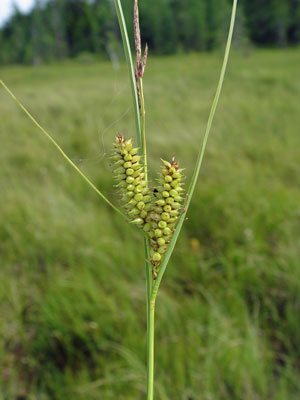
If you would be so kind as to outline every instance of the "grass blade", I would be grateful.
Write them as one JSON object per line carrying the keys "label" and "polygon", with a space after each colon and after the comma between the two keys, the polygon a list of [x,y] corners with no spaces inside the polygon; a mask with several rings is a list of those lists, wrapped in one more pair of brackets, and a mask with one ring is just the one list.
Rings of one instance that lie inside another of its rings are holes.
{"label": "grass blade", "polygon": [[205,133],[198,156],[189,189],[187,193],[185,209],[179,221],[161,266],[157,278],[153,287],[151,300],[155,300],[160,283],[170,258],[173,251],[184,221],[193,195],[198,178],[202,163],[209,135],[222,88],[229,56],[233,32],[234,28],[237,4],[237,0],[233,0],[232,12],[231,17],[230,25],[226,47],[222,66],[218,84],[210,112]]}
{"label": "grass blade", "polygon": [[81,176],[100,197],[117,212],[124,218],[127,219],[125,215],[115,206],[109,201],[106,197],[83,173],[73,162],[66,154],[58,144],[52,137],[35,119],[20,101],[16,97],[11,91],[5,84],[1,79],[0,83],[7,92],[18,105],[25,113],[31,120],[43,133],[52,143],[61,154],[64,158]]}

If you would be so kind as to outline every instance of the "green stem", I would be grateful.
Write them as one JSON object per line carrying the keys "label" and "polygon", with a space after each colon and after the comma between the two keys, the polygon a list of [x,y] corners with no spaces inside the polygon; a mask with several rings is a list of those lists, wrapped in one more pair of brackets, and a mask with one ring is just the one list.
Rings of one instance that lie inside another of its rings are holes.
{"label": "green stem", "polygon": [[[150,320],[151,316],[150,303],[152,288],[152,278],[151,267],[149,261],[149,252],[150,248],[149,243],[147,238],[145,237],[144,241],[145,257],[146,286],[146,290],[147,316],[147,381],[148,383],[152,373],[152,387],[153,385],[153,354],[151,354],[151,346],[150,344],[152,340],[152,345],[154,345],[154,341],[153,332],[151,334],[151,322]],[[148,184],[147,156],[146,147],[145,113],[145,104],[144,99],[142,78],[139,76],[138,83],[139,87],[140,103],[141,130],[142,134],[142,143],[143,155],[144,167],[145,179]],[[147,387],[151,387],[149,385],[147,382]]]}
{"label": "green stem", "polygon": [[155,301],[151,300],[150,304],[149,317],[149,333],[148,340],[149,353],[148,351],[149,357],[148,364],[147,385],[147,400],[153,400],[154,390],[154,335],[155,313]]}
{"label": "green stem", "polygon": [[52,137],[35,119],[20,101],[16,97],[11,91],[4,83],[1,79],[0,83],[12,98],[24,112],[30,119],[42,132],[61,154],[64,158],[81,176],[98,195],[109,205],[117,212],[124,217],[127,221],[127,217],[115,206],[111,203],[93,183],[86,177],[83,173],[73,162],[66,154],[58,144]]}

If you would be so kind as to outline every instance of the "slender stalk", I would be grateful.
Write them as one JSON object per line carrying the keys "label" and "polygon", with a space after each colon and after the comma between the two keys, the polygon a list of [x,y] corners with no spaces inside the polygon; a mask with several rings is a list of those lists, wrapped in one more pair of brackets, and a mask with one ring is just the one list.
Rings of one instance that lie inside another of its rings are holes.
{"label": "slender stalk", "polygon": [[0,83],[12,98],[25,113],[31,120],[42,132],[61,154],[64,158],[81,176],[98,195],[109,205],[118,213],[127,220],[127,217],[115,206],[109,201],[106,197],[87,177],[66,154],[58,144],[53,138],[35,119],[20,101],[16,97],[12,92],[5,84],[1,79]]}
{"label": "slender stalk", "polygon": [[[141,77],[139,80],[139,89],[141,105],[141,110],[139,107],[138,96],[135,73],[133,65],[129,40],[123,12],[121,2],[120,0],[115,0],[115,4],[123,42],[123,46],[127,62],[129,76],[132,92],[132,99],[134,111],[137,142],[144,159],[144,165],[145,177],[147,181],[147,160],[146,145],[145,122],[145,108],[143,90],[142,81]],[[152,279],[151,268],[149,262],[149,247],[147,238],[144,237],[145,270],[146,276],[146,296],[147,328],[147,381],[151,369],[148,364],[152,363],[152,376],[153,374],[153,353],[151,353],[149,344],[151,335],[150,312],[150,301],[152,289]],[[152,341],[154,340],[152,331]],[[154,322],[154,315],[153,320]]]}
{"label": "slender stalk", "polygon": [[[151,306],[150,302],[152,289],[152,278],[151,267],[149,261],[149,252],[150,248],[149,243],[147,238],[145,238],[145,259],[146,281],[146,295],[147,319],[147,388],[147,392],[149,397],[149,390],[153,392],[153,379],[154,357],[153,347],[154,345],[154,330],[153,326],[154,322],[154,314],[153,317],[153,321],[152,323],[151,311]],[[142,135],[143,158],[144,162],[144,167],[145,179],[148,183],[147,157],[146,144],[145,115],[145,103],[144,98],[142,78],[140,76],[138,79],[140,102],[141,131]]]}
{"label": "slender stalk", "polygon": [[153,288],[152,292],[151,301],[155,301],[160,284],[164,273],[176,243],[188,210],[195,188],[199,175],[207,143],[215,113],[217,107],[223,84],[231,45],[233,32],[234,28],[237,4],[237,0],[233,0],[232,12],[231,17],[230,25],[226,47],[223,62],[215,96],[212,105],[209,116],[203,141],[201,145],[191,182],[186,197],[185,207],[169,245]]}
{"label": "slender stalk", "polygon": [[147,400],[153,400],[154,390],[154,336],[155,314],[155,301],[151,300],[150,304],[149,317],[149,334],[148,339],[149,357],[148,364],[147,385]]}

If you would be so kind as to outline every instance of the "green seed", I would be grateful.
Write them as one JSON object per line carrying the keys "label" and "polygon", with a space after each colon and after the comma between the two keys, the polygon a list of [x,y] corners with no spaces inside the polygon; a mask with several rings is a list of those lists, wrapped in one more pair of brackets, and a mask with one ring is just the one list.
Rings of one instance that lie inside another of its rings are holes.
{"label": "green seed", "polygon": [[124,163],[124,168],[130,168],[132,165],[133,164],[129,161]]}
{"label": "green seed", "polygon": [[178,197],[178,192],[174,189],[173,188],[170,192],[170,195],[174,198]]}
{"label": "green seed", "polygon": [[162,231],[159,229],[155,229],[154,233],[156,237],[161,237],[162,235]]}
{"label": "green seed", "polygon": [[174,203],[174,199],[171,197],[170,197],[166,199],[166,203],[168,204],[172,204],[171,205]]}
{"label": "green seed", "polygon": [[164,184],[163,188],[164,186],[164,190],[168,191],[171,190],[171,186],[168,184]]}
{"label": "green seed", "polygon": [[163,245],[165,246],[161,246],[158,248],[158,252],[161,254],[164,254],[166,251],[167,246]]}
{"label": "green seed", "polygon": [[126,141],[125,144],[125,148],[128,152],[129,151],[132,149],[132,142],[130,139]]}
{"label": "green seed", "polygon": [[144,223],[144,220],[141,218],[137,218],[135,219],[132,221],[131,221],[133,224],[140,225]]}
{"label": "green seed", "polygon": [[169,220],[170,216],[168,213],[165,212],[164,211],[161,215],[162,220],[167,221]]}
{"label": "green seed", "polygon": [[143,200],[143,195],[141,193],[137,193],[134,197],[134,198],[136,201],[140,201]]}
{"label": "green seed", "polygon": [[119,174],[121,175],[116,175],[116,179],[121,180],[119,181],[126,179],[126,175],[124,174]]}
{"label": "green seed", "polygon": [[143,200],[146,204],[147,203],[151,200],[151,196],[150,195],[145,195],[147,196],[144,196]]}
{"label": "green seed", "polygon": [[165,191],[162,192],[163,197],[167,198],[168,196],[169,198],[169,192]]}
{"label": "green seed", "polygon": [[125,156],[124,154],[124,159],[125,161],[129,161],[132,160],[132,155],[128,154],[126,154]]}
{"label": "green seed", "polygon": [[169,214],[172,210],[172,207],[170,205],[166,205],[165,207],[164,205],[164,210],[165,212],[169,212]]}
{"label": "green seed", "polygon": [[134,178],[132,176],[128,176],[126,180],[127,183],[132,184],[134,182]]}
{"label": "green seed", "polygon": [[176,210],[171,210],[170,213],[171,217],[174,217],[179,215],[179,212]]}
{"label": "green seed", "polygon": [[172,177],[170,175],[166,175],[168,176],[165,176],[165,182],[169,183],[172,182]]}
{"label": "green seed", "polygon": [[137,207],[140,211],[141,210],[145,207],[145,203],[141,201],[139,203],[138,201]]}
{"label": "green seed", "polygon": [[136,178],[137,177],[140,175],[141,175],[142,171],[142,168],[139,169],[135,171],[131,170],[133,171],[132,176]]}
{"label": "green seed", "polygon": [[141,212],[136,208],[134,208],[128,212],[128,215],[133,216],[137,215]]}
{"label": "green seed", "polygon": [[140,161],[141,157],[141,156],[136,155],[138,156],[133,156],[132,159],[132,163],[135,163]]}
{"label": "green seed", "polygon": [[166,235],[166,236],[171,234],[172,232],[170,228],[166,227],[166,229],[165,227],[163,231],[164,235]]}
{"label": "green seed", "polygon": [[140,168],[141,167],[139,163],[135,163],[137,164],[133,164],[132,167],[135,171],[136,170]]}
{"label": "green seed", "polygon": [[127,186],[125,181],[122,181],[117,184],[119,185],[115,185],[119,188],[123,188]]}
{"label": "green seed", "polygon": [[165,200],[161,199],[159,200],[157,200],[156,203],[158,206],[162,206],[165,205]]}
{"label": "green seed", "polygon": [[161,260],[161,255],[157,252],[156,251],[153,255],[153,261],[157,262]]}
{"label": "green seed", "polygon": [[141,185],[137,185],[139,186],[136,186],[135,191],[137,193],[141,193],[143,191],[143,187]]}
{"label": "green seed", "polygon": [[140,212],[140,217],[144,219],[146,218],[148,214],[147,211],[143,210]]}
{"label": "green seed", "polygon": [[158,245],[161,246],[165,244],[165,239],[161,237],[157,240]]}
{"label": "green seed", "polygon": [[164,221],[159,221],[158,225],[160,229],[161,227],[162,229],[166,227],[167,225],[168,224]]}
{"label": "green seed", "polygon": [[149,232],[151,229],[151,224],[150,223],[146,223],[144,227],[144,231],[147,232]]}
{"label": "green seed", "polygon": [[138,148],[134,148],[130,150],[130,154],[132,155],[136,155],[138,152]]}
{"label": "green seed", "polygon": [[134,170],[131,168],[130,168],[126,170],[126,174],[129,175],[133,175],[134,174]]}
{"label": "green seed", "polygon": [[147,203],[145,206],[144,210],[146,211],[150,211],[152,207],[152,204],[151,203]]}
{"label": "green seed", "polygon": [[170,169],[171,168],[171,164],[168,162],[162,159],[161,160],[167,169]]}
{"label": "green seed", "polygon": [[135,206],[137,203],[137,201],[133,199],[131,199],[128,204]]}

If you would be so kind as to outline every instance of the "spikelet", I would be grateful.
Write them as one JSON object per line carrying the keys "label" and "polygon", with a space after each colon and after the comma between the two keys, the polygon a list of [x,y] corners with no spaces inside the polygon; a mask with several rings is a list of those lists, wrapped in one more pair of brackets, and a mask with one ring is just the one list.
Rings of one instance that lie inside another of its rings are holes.
{"label": "spikelet", "polygon": [[141,156],[138,155],[138,148],[133,148],[133,144],[131,139],[125,141],[124,137],[118,134],[114,146],[115,150],[112,156],[115,168],[113,172],[117,183],[116,187],[119,188],[119,192],[121,197],[121,202],[128,215],[130,222],[142,228],[145,226],[145,221],[152,206],[151,202],[152,198],[144,178],[143,166],[140,164]]}
{"label": "spikelet", "polygon": [[179,169],[179,165],[173,157],[171,163],[166,161],[162,160],[163,165],[161,173],[158,180],[159,185],[157,188],[156,197],[153,201],[153,206],[152,211],[147,219],[147,224],[143,227],[146,232],[149,228],[150,243],[151,247],[150,256],[150,261],[152,265],[153,278],[156,279],[163,257],[166,252],[179,218],[183,200],[182,196],[183,190],[182,184],[183,170]]}

